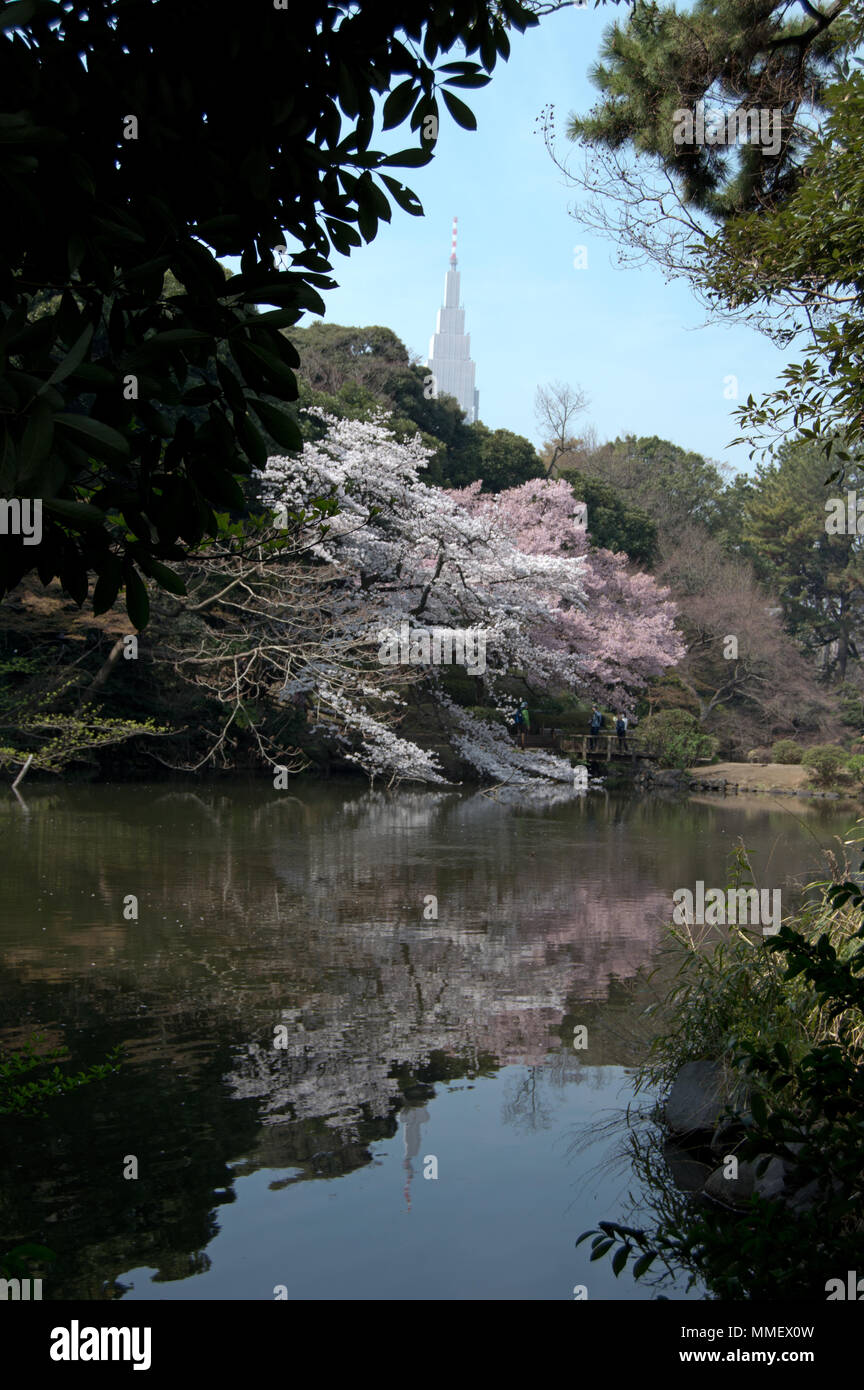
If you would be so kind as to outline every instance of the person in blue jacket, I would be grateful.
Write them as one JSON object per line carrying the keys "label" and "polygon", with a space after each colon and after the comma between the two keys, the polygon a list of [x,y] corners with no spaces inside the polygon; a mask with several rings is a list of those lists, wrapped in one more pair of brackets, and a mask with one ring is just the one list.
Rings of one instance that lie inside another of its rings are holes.
{"label": "person in blue jacket", "polygon": [[592,714],[590,726],[591,742],[592,749],[596,747],[596,741],[602,727],[603,719],[602,713],[596,705],[592,708]]}

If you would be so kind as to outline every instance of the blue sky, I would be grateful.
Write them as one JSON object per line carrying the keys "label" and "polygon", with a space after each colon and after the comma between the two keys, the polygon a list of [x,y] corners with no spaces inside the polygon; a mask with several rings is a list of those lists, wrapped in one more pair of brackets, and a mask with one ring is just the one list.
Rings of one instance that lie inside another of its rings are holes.
{"label": "blue sky", "polygon": [[[602,32],[623,9],[609,5],[596,10],[571,8],[547,17],[524,35],[513,34],[510,61],[499,65],[486,89],[460,92],[478,116],[478,131],[465,131],[444,115],[434,161],[423,169],[393,172],[411,185],[423,204],[425,217],[413,218],[394,207],[392,223],[381,223],[376,239],[347,258],[335,254],[334,276],[340,287],[325,295],[328,321],[352,325],[385,324],[426,361],[449,256],[452,215],[459,215],[459,266],[472,356],[476,364],[481,418],[490,428],[507,428],[540,442],[533,406],[536,386],[558,379],[583,387],[592,402],[583,420],[593,424],[601,441],[622,434],[658,435],[739,469],[750,469],[747,447],[726,448],[738,432],[730,400],[724,398],[724,378],[737,376],[739,401],[771,389],[786,358],[765,337],[743,325],[702,325],[706,316],[683,281],[667,284],[656,268],[624,269],[616,265],[614,244],[579,226],[568,210],[575,196],[550,158],[534,124],[544,104],[554,102],[560,131],[570,111],[587,112],[597,97],[586,75],[597,55]],[[588,248],[588,269],[574,269],[574,246]],[[387,149],[417,142],[403,131]]]}

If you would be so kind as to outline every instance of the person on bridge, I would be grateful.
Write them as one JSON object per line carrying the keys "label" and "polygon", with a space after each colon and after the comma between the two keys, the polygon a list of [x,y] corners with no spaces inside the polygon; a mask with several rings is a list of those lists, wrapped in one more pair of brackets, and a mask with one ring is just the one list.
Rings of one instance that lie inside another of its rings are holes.
{"label": "person on bridge", "polygon": [[592,709],[592,714],[590,726],[591,742],[592,752],[596,747],[596,741],[602,727],[603,719],[603,715],[596,705]]}
{"label": "person on bridge", "polygon": [[618,739],[618,749],[619,753],[627,752],[626,737],[628,722],[627,718],[623,713],[619,713],[616,722],[616,731]]}
{"label": "person on bridge", "polygon": [[514,718],[515,731],[520,748],[524,750],[526,746],[526,735],[530,728],[530,718],[527,703],[524,699],[517,708]]}

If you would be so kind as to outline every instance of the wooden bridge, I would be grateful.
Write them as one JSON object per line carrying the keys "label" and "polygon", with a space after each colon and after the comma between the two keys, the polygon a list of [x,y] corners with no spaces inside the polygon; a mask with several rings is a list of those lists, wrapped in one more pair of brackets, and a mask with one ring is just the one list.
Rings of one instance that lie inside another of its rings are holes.
{"label": "wooden bridge", "polygon": [[526,734],[526,748],[543,748],[558,752],[575,754],[584,762],[610,762],[618,760],[633,762],[647,759],[651,756],[646,752],[639,735],[626,733],[623,751],[619,746],[618,735],[613,733],[570,735],[553,728],[542,728]]}

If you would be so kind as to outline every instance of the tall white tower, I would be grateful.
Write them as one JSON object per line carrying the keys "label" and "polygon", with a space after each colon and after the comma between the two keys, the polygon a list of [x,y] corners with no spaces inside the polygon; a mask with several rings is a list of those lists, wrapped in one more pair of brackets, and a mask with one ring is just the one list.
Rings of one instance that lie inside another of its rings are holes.
{"label": "tall white tower", "polygon": [[445,275],[444,305],[438,310],[436,330],[430,341],[428,365],[433,377],[433,396],[448,394],[458,400],[470,424],[479,419],[479,392],[475,387],[475,365],[470,357],[470,335],[465,333],[465,311],[460,305],[460,275],[457,269],[456,243],[458,218],[454,217],[449,268]]}

